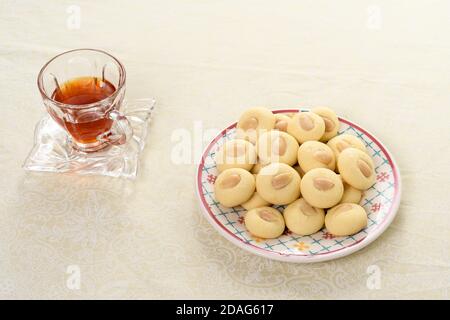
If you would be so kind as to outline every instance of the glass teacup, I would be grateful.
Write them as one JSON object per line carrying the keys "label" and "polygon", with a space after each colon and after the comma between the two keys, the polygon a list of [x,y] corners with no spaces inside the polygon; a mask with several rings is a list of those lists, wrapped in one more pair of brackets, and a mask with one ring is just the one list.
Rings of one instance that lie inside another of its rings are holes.
{"label": "glass teacup", "polygon": [[37,78],[38,87],[48,112],[55,121],[69,133],[71,144],[75,149],[85,152],[91,152],[99,150],[113,144],[123,144],[131,138],[133,131],[126,117],[119,112],[125,93],[126,73],[123,65],[115,57],[101,50],[89,49],[76,49],[59,54],[44,65]]}

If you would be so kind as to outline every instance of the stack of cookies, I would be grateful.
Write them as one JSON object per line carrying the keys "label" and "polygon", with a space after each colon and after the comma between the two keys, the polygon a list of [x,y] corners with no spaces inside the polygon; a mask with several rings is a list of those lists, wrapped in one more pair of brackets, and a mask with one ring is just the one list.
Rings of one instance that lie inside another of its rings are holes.
{"label": "stack of cookies", "polygon": [[[311,111],[288,114],[273,114],[269,109],[257,107],[246,110],[240,117],[236,127],[236,139],[227,141],[217,152],[215,160],[219,173],[214,186],[216,200],[226,207],[242,206],[246,211],[244,222],[249,232],[258,238],[276,238],[283,234],[286,227],[292,232],[301,235],[310,235],[326,227],[328,232],[336,236],[353,235],[367,226],[367,214],[359,204],[363,191],[371,187],[375,181],[374,162],[367,152],[363,142],[354,136],[346,134],[338,135],[339,127],[339,120],[334,111],[324,107],[316,108]],[[271,205],[286,206],[282,213]]]}

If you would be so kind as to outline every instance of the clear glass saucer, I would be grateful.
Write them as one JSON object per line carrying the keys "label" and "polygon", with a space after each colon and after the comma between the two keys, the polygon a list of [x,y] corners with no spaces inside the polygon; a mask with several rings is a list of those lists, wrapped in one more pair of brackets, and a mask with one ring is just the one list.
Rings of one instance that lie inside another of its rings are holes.
{"label": "clear glass saucer", "polygon": [[144,148],[149,124],[155,105],[155,99],[139,99],[126,102],[122,106],[121,111],[128,119],[133,129],[133,137],[123,145],[113,145],[97,152],[87,153],[76,150],[71,146],[71,139],[67,132],[63,129],[48,115],[44,116],[36,125],[34,137],[34,145],[23,165],[24,170],[63,173],[68,173],[84,175],[101,175],[134,179],[137,174],[140,154]]}

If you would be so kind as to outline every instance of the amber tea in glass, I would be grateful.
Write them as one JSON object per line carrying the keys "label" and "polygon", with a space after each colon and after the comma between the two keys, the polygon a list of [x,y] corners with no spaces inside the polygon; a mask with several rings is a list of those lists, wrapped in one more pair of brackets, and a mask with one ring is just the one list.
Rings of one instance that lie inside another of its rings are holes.
{"label": "amber tea in glass", "polygon": [[63,53],[50,60],[42,69],[38,77],[38,86],[48,111],[54,120],[69,133],[73,147],[79,150],[87,152],[97,151],[111,144],[123,144],[131,137],[132,131],[127,119],[119,112],[125,92],[125,71],[123,65],[114,57],[103,51],[91,49],[79,49]]}
{"label": "amber tea in glass", "polygon": [[[116,89],[109,81],[94,77],[80,77],[68,81],[56,88],[52,96],[54,100],[65,104],[78,105],[82,105],[94,103],[102,100],[108,97],[114,93]],[[75,111],[78,122],[72,122],[62,119],[65,126],[74,139],[82,143],[91,143],[96,141],[96,137],[110,129],[113,121],[108,118],[98,118],[95,114],[91,112]]]}

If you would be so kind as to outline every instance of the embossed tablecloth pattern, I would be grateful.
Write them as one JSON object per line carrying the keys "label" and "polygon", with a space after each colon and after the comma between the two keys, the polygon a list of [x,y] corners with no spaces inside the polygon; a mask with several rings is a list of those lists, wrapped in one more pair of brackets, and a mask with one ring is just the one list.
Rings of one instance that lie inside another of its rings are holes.
{"label": "embossed tablecloth pattern", "polygon": [[[450,284],[450,139],[450,42],[450,5],[448,1],[293,1],[126,1],[0,1],[0,167],[0,298],[433,298],[448,299]],[[207,129],[218,129],[234,120],[244,108],[255,105],[278,107],[297,107],[301,105],[326,105],[371,131],[391,150],[401,170],[403,187],[402,201],[398,215],[389,229],[375,242],[360,252],[335,261],[308,265],[297,265],[266,260],[238,249],[219,235],[200,214],[194,192],[195,160],[209,136]],[[77,47],[93,47],[108,50],[124,62],[128,73],[127,97],[134,98],[157,97],[158,103],[137,180],[133,182],[109,178],[27,173],[20,167],[31,147],[34,125],[45,113],[34,81],[40,68],[52,55]],[[180,164],[173,161],[181,137],[191,137],[191,144]],[[74,266],[80,270],[80,289],[67,284]],[[376,287],[370,280],[378,269]],[[198,132],[205,132],[203,142]]]}

